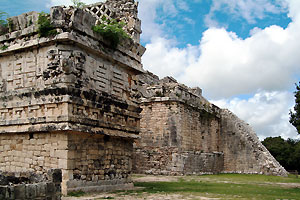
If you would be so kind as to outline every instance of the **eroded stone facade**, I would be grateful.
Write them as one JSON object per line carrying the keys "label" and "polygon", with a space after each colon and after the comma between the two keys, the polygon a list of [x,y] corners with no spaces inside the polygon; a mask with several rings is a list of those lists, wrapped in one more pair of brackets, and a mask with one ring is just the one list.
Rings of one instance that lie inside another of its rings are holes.
{"label": "eroded stone facade", "polygon": [[[0,139],[1,161],[0,170],[6,172],[16,172],[35,171],[41,174],[52,168],[61,168],[63,177],[62,184],[63,193],[80,189],[86,191],[94,190],[125,189],[132,186],[131,178],[133,139],[138,137],[139,129],[140,111],[135,94],[136,75],[142,73],[141,57],[145,50],[140,44],[132,39],[126,39],[115,49],[110,48],[110,42],[105,40],[99,34],[92,32],[92,27],[101,16],[94,16],[88,11],[71,7],[56,6],[50,9],[50,22],[57,29],[58,35],[47,37],[40,37],[37,33],[37,25],[38,13],[32,12],[11,18],[10,32],[0,37],[0,46],[7,46],[7,49],[0,50]],[[136,18],[136,5],[133,1],[129,1],[119,8],[111,6],[112,1],[108,1],[105,8],[115,13],[132,12],[132,15],[126,15],[126,19],[135,22]],[[132,7],[132,10],[124,10],[124,6]],[[136,39],[140,36],[135,34]]]}
{"label": "eroded stone facade", "polygon": [[139,76],[140,84],[139,88],[142,108],[140,125],[141,125],[140,139],[137,139],[134,146],[135,150],[134,159],[134,172],[139,173],[175,175],[214,173],[246,173],[276,175],[287,175],[285,169],[277,162],[260,142],[255,133],[250,126],[238,118],[228,110],[223,110],[212,104],[202,97],[201,89],[197,88],[189,88],[179,83],[174,79],[169,76],[159,81],[158,77],[148,72]]}
{"label": "eroded stone facade", "polygon": [[[223,110],[215,106],[202,97],[201,88],[188,88],[170,77],[160,80],[154,75],[143,71],[141,60],[145,48],[139,44],[139,37],[141,32],[140,21],[137,17],[137,4],[132,0],[108,0],[107,2],[90,5],[82,9],[60,6],[50,8],[50,21],[57,31],[58,35],[47,37],[39,37],[37,31],[38,13],[32,12],[11,18],[9,33],[0,36],[0,47],[5,47],[0,52],[0,171],[18,173],[32,171],[42,174],[51,169],[58,168],[62,170],[62,189],[64,194],[73,190],[94,191],[102,191],[116,189],[127,189],[133,186],[131,180],[132,171],[139,173],[168,174],[172,175],[214,173],[255,173],[281,175],[286,175],[286,172],[261,144],[255,134],[249,126],[227,110]],[[104,40],[102,36],[92,31],[92,26],[101,22],[105,18],[126,21],[125,31],[130,34],[131,39],[125,39],[114,49],[110,49],[110,41]]]}

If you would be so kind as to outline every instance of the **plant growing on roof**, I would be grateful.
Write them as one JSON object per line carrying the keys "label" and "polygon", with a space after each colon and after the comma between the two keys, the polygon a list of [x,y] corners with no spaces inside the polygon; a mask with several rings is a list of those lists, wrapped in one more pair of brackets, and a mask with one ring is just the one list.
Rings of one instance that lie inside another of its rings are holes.
{"label": "plant growing on roof", "polygon": [[92,27],[92,30],[95,32],[100,34],[104,39],[109,41],[110,42],[110,46],[112,49],[116,49],[116,48],[122,39],[123,40],[127,38],[130,38],[128,34],[123,30],[123,28],[126,24],[122,21],[118,21],[114,19],[108,20],[110,19],[106,19],[106,17],[103,17],[102,20],[103,22],[100,24]]}
{"label": "plant growing on roof", "polygon": [[82,2],[79,0],[71,0],[73,4],[73,5],[75,8],[79,8],[82,9],[86,4]]}
{"label": "plant growing on roof", "polygon": [[6,18],[8,17],[8,14],[5,12],[0,11],[0,35],[4,34],[8,32],[8,22]]}
{"label": "plant growing on roof", "polygon": [[39,15],[37,23],[38,27],[37,32],[38,30],[39,37],[44,37],[53,36],[57,34],[59,34],[58,33],[55,28],[51,25],[50,19],[50,15],[46,13],[42,12]]}
{"label": "plant growing on roof", "polygon": [[0,50],[4,51],[9,48],[8,47],[7,45],[6,45],[2,45],[4,46],[0,47]]}

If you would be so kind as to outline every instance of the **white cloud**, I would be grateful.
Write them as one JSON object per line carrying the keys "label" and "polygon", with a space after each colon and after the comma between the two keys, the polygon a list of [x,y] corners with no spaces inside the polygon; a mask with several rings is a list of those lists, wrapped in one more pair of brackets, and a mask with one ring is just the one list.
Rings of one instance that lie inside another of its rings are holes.
{"label": "white cloud", "polygon": [[208,27],[214,27],[218,26],[218,22],[214,19],[215,15],[215,12],[219,12],[228,13],[232,14],[235,18],[239,18],[241,17],[248,21],[248,23],[255,23],[257,19],[261,19],[265,17],[266,13],[278,13],[287,8],[287,5],[286,0],[278,0],[271,2],[268,0],[213,0],[212,6],[209,13],[206,17],[205,20]]}
{"label": "white cloud", "polygon": [[163,34],[163,26],[156,23],[157,13],[157,8],[162,4],[162,0],[151,0],[153,1],[145,0],[141,0],[139,6],[139,17],[142,21],[142,32],[143,30],[142,37],[142,41],[150,41],[152,37],[153,38],[154,38],[158,37]]}
{"label": "white cloud", "polygon": [[203,87],[204,91],[208,91],[210,96],[216,98],[233,96],[237,94],[253,93],[260,89],[269,91],[278,90],[286,90],[296,81],[294,75],[299,74],[298,65],[300,58],[297,54],[300,44],[299,36],[300,26],[293,23],[286,29],[276,26],[272,26],[260,31],[258,30],[250,37],[244,40],[237,37],[235,33],[228,32],[224,29],[211,28],[204,33],[198,48],[201,53],[196,62],[186,66],[185,73],[180,79],[192,86],[198,85]]}
{"label": "white cloud", "polygon": [[[143,33],[141,38],[143,42],[147,42],[151,41],[151,38],[157,38],[163,35],[167,35],[171,37],[167,32],[164,23],[177,23],[176,19],[171,19],[178,15],[179,11],[186,11],[186,12],[190,11],[189,5],[183,0],[140,0],[139,7],[139,17],[142,21],[142,27]],[[184,20],[188,23],[193,24],[195,23],[191,18],[184,17]],[[161,20],[161,24],[157,24],[157,20]],[[162,11],[163,15],[160,15]]]}
{"label": "white cloud", "polygon": [[264,139],[266,137],[270,137],[281,136],[286,139],[289,138],[297,138],[297,132],[295,128],[289,122],[289,111],[293,106],[294,103],[293,94],[288,92],[259,92],[252,97],[247,100],[236,98],[229,100],[224,99],[212,102],[219,106],[223,108],[228,108],[241,118],[251,125],[256,131],[260,139]]}
{"label": "white cloud", "polygon": [[142,58],[145,68],[150,71],[161,76],[161,77],[166,76],[171,76],[178,77],[185,72],[186,68],[185,67],[196,61],[194,60],[197,56],[197,48],[190,45],[186,49],[181,49],[174,47],[175,43],[171,40],[168,40],[164,38],[158,37],[152,39],[150,43],[145,46],[147,50]]}
{"label": "white cloud", "polygon": [[190,11],[189,5],[185,2],[187,1],[181,0],[177,0],[177,2],[176,3],[178,8],[185,11]]}
{"label": "white cloud", "polygon": [[[145,31],[149,42],[146,46],[147,50],[143,58],[144,67],[160,76],[173,76],[182,82],[190,86],[198,86],[202,88],[205,96],[211,99],[223,99],[224,105],[235,112],[239,116],[254,126],[261,138],[268,136],[296,137],[295,129],[288,122],[288,113],[294,99],[293,95],[287,91],[291,90],[300,75],[299,65],[300,61],[298,54],[300,47],[300,0],[276,0],[271,4],[266,0],[244,0],[240,1],[234,0],[227,1],[220,0],[221,3],[228,2],[225,12],[231,12],[235,15],[246,19],[250,22],[263,17],[266,12],[277,13],[288,7],[292,22],[285,29],[275,25],[263,29],[257,28],[252,29],[250,38],[240,39],[235,33],[227,31],[223,28],[210,28],[201,35],[199,34],[199,45],[192,46],[188,45],[184,48],[176,48],[176,41],[167,39],[162,25],[155,24],[156,12],[152,17],[152,27],[157,26],[158,33],[153,28],[149,34]],[[242,95],[240,94],[250,94],[251,98],[245,100],[231,97]],[[213,19],[214,11],[210,13]],[[158,4],[152,8],[157,9]],[[143,21],[146,28],[148,24]],[[248,3],[248,7],[242,3]],[[278,5],[282,5],[281,9]]]}
{"label": "white cloud", "polygon": [[240,38],[234,33],[225,31],[225,29],[211,28],[204,32],[199,46],[188,46],[182,49],[178,49],[170,41],[160,37],[153,38],[150,44],[146,45],[147,50],[143,58],[143,62],[146,69],[148,69],[161,76],[172,75],[188,85],[193,86],[199,86],[203,89],[205,94],[211,98],[221,98],[234,96],[240,94],[245,94],[254,93],[259,89],[268,91],[285,90],[291,88],[296,81],[295,75],[300,75],[299,66],[300,58],[297,53],[300,48],[300,24],[295,23],[291,23],[287,29],[283,29],[277,26],[272,26],[262,30],[256,30],[251,37],[244,40]]}

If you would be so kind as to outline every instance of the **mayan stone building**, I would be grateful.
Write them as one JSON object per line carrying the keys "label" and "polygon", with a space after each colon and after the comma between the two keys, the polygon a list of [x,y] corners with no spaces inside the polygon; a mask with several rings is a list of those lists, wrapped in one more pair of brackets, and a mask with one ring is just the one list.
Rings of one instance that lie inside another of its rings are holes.
{"label": "mayan stone building", "polygon": [[[145,48],[140,45],[141,23],[137,16],[137,3],[132,0],[109,0],[105,2],[86,6],[82,9],[60,6],[51,8],[49,20],[57,34],[44,37],[38,33],[38,13],[32,12],[10,18],[8,32],[0,36],[0,170],[4,173],[13,173],[34,172],[42,175],[53,169],[62,169],[62,189],[64,194],[73,190],[98,191],[129,188],[133,186],[131,179],[131,172],[157,174],[177,174],[228,173],[255,173],[279,175],[286,175],[287,173],[262,145],[250,127],[229,111],[218,108],[204,99],[200,88],[188,88],[170,77],[160,80],[153,74],[144,72],[141,61]],[[132,37],[122,41],[115,49],[111,48],[111,42],[92,30],[93,25],[103,22],[104,18],[121,20],[127,23],[124,30]]]}
{"label": "mayan stone building", "polygon": [[[137,17],[137,4],[132,0],[115,1],[109,0],[105,3],[100,3],[88,6],[83,9],[59,6],[51,8],[49,20],[58,33],[56,36],[41,37],[37,34],[39,13],[33,12],[10,18],[9,23],[9,32],[0,36],[0,102],[0,172],[21,172],[32,171],[43,173],[50,169],[61,168],[63,177],[62,184],[63,193],[75,190],[97,190],[124,189],[133,186],[131,179],[133,140],[138,137],[139,130],[140,110],[132,89],[136,81],[134,75],[142,73],[141,57],[145,50],[139,43],[139,36],[141,32],[140,21]],[[99,34],[92,31],[92,27],[101,20],[104,15],[106,19],[114,18],[122,20],[127,23],[126,30],[133,39],[125,39],[114,51],[110,47],[110,41],[106,40]]]}
{"label": "mayan stone building", "polygon": [[139,76],[139,87],[140,105],[142,109],[140,125],[141,126],[140,139],[137,139],[134,146],[135,149],[133,169],[135,173],[174,175],[197,174],[224,173],[240,173],[261,174],[286,176],[287,172],[273,157],[261,143],[252,128],[228,110],[221,109],[207,101],[203,96],[200,88],[191,88],[179,83],[173,77],[167,77],[161,80],[156,76],[148,72]]}

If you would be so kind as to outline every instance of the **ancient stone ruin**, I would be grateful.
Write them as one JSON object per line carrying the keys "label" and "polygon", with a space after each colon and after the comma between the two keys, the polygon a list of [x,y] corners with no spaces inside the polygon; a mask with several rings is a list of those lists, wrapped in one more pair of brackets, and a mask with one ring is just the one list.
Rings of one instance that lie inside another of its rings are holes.
{"label": "ancient stone ruin", "polygon": [[[82,9],[71,7],[57,6],[51,8],[49,19],[53,28],[58,34],[45,37],[38,34],[38,23],[39,13],[33,12],[10,18],[9,32],[0,36],[0,170],[4,173],[21,173],[32,172],[44,175],[48,170],[58,168],[62,170],[62,190],[64,194],[75,190],[92,191],[100,191],[131,188],[133,185],[131,179],[132,172],[158,174],[246,173],[254,173],[280,175],[288,174],[262,145],[251,128],[229,111],[220,109],[203,98],[199,88],[188,88],[170,77],[160,80],[154,75],[145,72],[140,61],[145,49],[140,43],[141,23],[137,16],[137,4],[132,0],[107,0],[107,2],[90,5]],[[94,25],[102,22],[104,18],[121,20],[128,24],[123,28],[132,38],[124,39],[114,50],[110,46],[110,42],[91,29]]]}
{"label": "ancient stone ruin", "polygon": [[13,172],[5,173],[0,174],[0,199],[9,200],[30,200],[34,199],[61,200],[61,187],[62,175],[60,169],[55,169],[51,170],[44,174],[37,174],[33,172],[11,173]]}
{"label": "ancient stone ruin", "polygon": [[[50,20],[58,35],[40,38],[37,32],[37,22],[39,14],[35,12],[26,13],[10,19],[11,23],[9,33],[0,36],[0,45],[8,48],[0,51],[0,95],[0,170],[4,172],[20,172],[33,171],[43,173],[52,168],[62,168],[62,189],[64,193],[76,190],[96,190],[125,189],[132,187],[131,176],[133,140],[138,137],[139,129],[140,109],[133,91],[133,87],[136,81],[135,75],[142,73],[141,57],[145,50],[138,42],[140,30],[140,22],[137,18],[137,4],[132,1],[110,1],[89,6],[85,10],[62,6],[52,7],[50,11]],[[102,15],[109,15],[124,19],[131,25],[126,28],[135,40],[127,39],[115,49],[109,48],[109,41],[104,40],[101,35],[92,31],[92,27]],[[101,13],[104,7],[106,12]]]}
{"label": "ancient stone ruin", "polygon": [[287,172],[273,157],[261,143],[255,133],[250,126],[241,120],[230,111],[221,109],[207,101],[202,95],[202,90],[199,88],[191,88],[179,83],[172,77],[167,77],[161,80],[156,76],[148,72],[139,76],[139,85],[140,107],[142,108],[140,126],[141,126],[140,137],[134,144],[135,151],[133,169],[135,173],[174,175],[197,174],[226,173],[239,173],[256,174],[279,175],[286,176]]}

